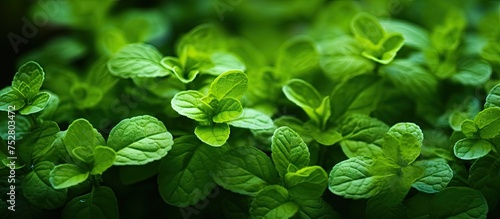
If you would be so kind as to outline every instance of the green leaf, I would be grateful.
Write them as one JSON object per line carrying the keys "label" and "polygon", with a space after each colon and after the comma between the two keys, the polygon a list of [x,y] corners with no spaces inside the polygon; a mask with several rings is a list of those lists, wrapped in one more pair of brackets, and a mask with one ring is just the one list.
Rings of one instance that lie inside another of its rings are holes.
{"label": "green leaf", "polygon": [[49,101],[51,97],[51,95],[47,92],[39,92],[38,94],[34,95],[32,99],[31,98],[31,103],[27,102],[30,104],[24,106],[20,111],[20,114],[23,115],[27,115],[39,112],[41,111],[45,108]]}
{"label": "green leaf", "polygon": [[237,127],[250,129],[255,130],[268,129],[273,128],[274,124],[271,118],[267,115],[257,110],[250,108],[243,108],[243,110],[242,114],[238,117],[228,122],[229,125]]}
{"label": "green leaf", "polygon": [[321,199],[306,200],[302,199],[295,199],[294,201],[298,206],[299,204],[299,210],[296,215],[297,215],[302,219],[324,219],[341,218],[339,214],[333,210],[331,206],[327,203]]}
{"label": "green leaf", "polygon": [[70,187],[78,184],[85,181],[89,177],[89,172],[73,164],[62,164],[55,166],[50,173],[50,182],[53,188],[58,189],[62,189]]}
{"label": "green leaf", "polygon": [[377,50],[366,50],[362,52],[363,56],[376,62],[383,64],[388,64],[393,61],[397,53],[401,48],[404,44],[404,39],[402,35],[398,33],[393,33],[385,36],[378,46]]}
{"label": "green leaf", "polygon": [[379,76],[371,75],[360,75],[351,78],[348,80],[337,86],[330,96],[331,106],[331,118],[340,118],[347,113],[357,113],[368,114],[375,110],[382,95],[382,82]]}
{"label": "green leaf", "polygon": [[283,92],[288,99],[300,107],[306,112],[309,117],[319,125],[324,125],[330,116],[330,108],[329,101],[328,97],[323,98],[315,88],[307,82],[303,80],[299,79],[293,79],[288,81],[286,85],[283,86]]}
{"label": "green leaf", "polygon": [[359,157],[355,157],[340,162],[335,165],[329,175],[329,190],[334,194],[348,198],[357,199],[374,197],[383,189],[385,181],[388,176],[371,174],[374,161],[371,159]]}
{"label": "green leaf", "polygon": [[44,80],[45,74],[42,68],[39,64],[33,61],[29,61],[22,65],[18,70],[13,79],[12,84],[12,88],[18,90],[22,90],[23,85],[21,84],[25,83],[29,89],[29,93],[26,97],[30,98],[35,96],[39,91],[42,85]]}
{"label": "green leaf", "polygon": [[298,36],[284,42],[284,43],[280,48],[276,62],[276,68],[279,74],[286,76],[293,77],[301,74],[306,73],[314,69],[318,64],[319,59],[319,55],[315,44],[313,40],[307,37],[303,36]]}
{"label": "green leaf", "polygon": [[165,57],[161,59],[160,63],[164,68],[168,69],[173,72],[178,79],[183,83],[189,83],[193,81],[200,72],[199,70],[195,69],[183,69],[183,68],[178,58],[174,57]]}
{"label": "green leaf", "polygon": [[361,141],[346,140],[342,140],[340,143],[342,150],[347,157],[351,158],[359,156],[364,156],[372,158],[375,158],[382,155],[383,153],[382,148],[379,146],[374,144],[368,143]]}
{"label": "green leaf", "polygon": [[214,159],[220,156],[224,151],[219,148],[209,147],[198,140],[195,136],[189,135],[176,138],[172,149],[167,156],[163,158],[158,169],[158,186],[159,192],[163,200],[167,203],[175,206],[182,207],[195,204],[209,195],[211,190],[215,188],[216,184],[210,175],[210,171],[214,170]]}
{"label": "green leaf", "polygon": [[274,185],[273,186],[269,186],[257,194],[253,202],[251,203],[250,214],[252,218],[261,219],[286,219],[292,217],[299,210],[299,206],[293,202],[289,200],[288,191],[284,188],[280,186]]}
{"label": "green leaf", "polygon": [[86,119],[81,118],[76,120],[72,122],[65,134],[63,140],[65,146],[67,151],[71,157],[75,157],[73,153],[73,150],[78,147],[87,147],[92,149],[96,146],[105,144],[104,140],[102,137],[92,126]]}
{"label": "green leaf", "polygon": [[478,127],[476,125],[473,120],[467,119],[461,123],[461,130],[465,136],[469,138],[473,138],[476,137],[478,131]]}
{"label": "green leaf", "polygon": [[454,146],[454,152],[455,156],[461,159],[466,160],[470,160],[475,159],[486,156],[490,151],[491,151],[492,147],[491,143],[485,140],[479,139],[462,139],[458,141],[457,141]]}
{"label": "green leaf", "polygon": [[384,137],[384,141],[382,145],[383,152],[386,156],[394,161],[401,166],[405,166],[411,163],[420,155],[422,142],[423,142],[423,134],[419,126],[413,123],[397,123],[391,127]]}
{"label": "green leaf", "polygon": [[31,154],[32,158],[30,159],[36,159],[46,154],[51,148],[52,144],[57,138],[57,134],[60,130],[56,122],[50,121],[44,121],[40,126],[40,127],[30,131],[30,134],[24,139],[31,139],[34,141],[28,140],[29,146],[32,150]]}
{"label": "green leaf", "polygon": [[246,74],[239,70],[231,70],[226,72],[225,72],[218,76],[212,83],[210,87],[209,94],[213,95],[220,100],[224,98],[232,98],[239,99],[243,96],[247,89],[248,85],[248,80]]}
{"label": "green leaf", "polygon": [[308,166],[310,167],[305,167],[295,172],[290,172],[286,173],[284,179],[285,187],[288,189],[290,197],[297,199],[316,199],[320,198],[323,194],[328,185],[328,176],[326,172],[319,166]]}
{"label": "green leaf", "polygon": [[323,51],[320,60],[320,66],[325,73],[331,80],[338,81],[343,81],[349,78],[362,74],[370,72],[375,68],[375,64],[361,55],[362,50],[355,39],[349,36],[340,36],[321,44],[320,47]]}
{"label": "green leaf", "polygon": [[321,131],[319,128],[308,122],[304,125],[308,128],[305,132],[307,132],[312,136],[314,140],[323,145],[328,146],[332,145],[342,140],[342,135],[338,132],[332,128],[324,131]]}
{"label": "green leaf", "polygon": [[162,57],[161,53],[153,46],[148,44],[140,43],[135,43],[122,47],[108,62],[108,69],[111,74],[120,77],[124,78],[143,77],[160,77],[169,75],[170,71],[160,64]]}
{"label": "green leaf", "polygon": [[424,170],[424,175],[415,182],[411,186],[422,192],[429,193],[436,193],[442,191],[446,187],[453,177],[453,171],[450,167],[445,160],[423,160],[421,161],[417,161],[413,164],[420,167]]}
{"label": "green leaf", "polygon": [[49,175],[51,171],[55,166],[54,164],[48,161],[45,161],[38,163],[34,166],[32,171],[25,176],[22,182],[23,194],[26,199],[33,205],[39,208],[46,209],[56,209],[62,207],[66,202],[67,193],[67,189],[54,189],[51,184],[49,179]]}
{"label": "green leaf", "polygon": [[492,69],[489,63],[484,60],[478,59],[468,59],[459,63],[457,73],[452,76],[450,80],[458,82],[464,85],[479,86],[483,84],[489,80],[492,74]]}
{"label": "green leaf", "polygon": [[185,116],[196,121],[203,122],[210,121],[212,115],[214,111],[211,106],[200,100],[205,96],[197,91],[189,90],[191,91],[184,91],[177,93],[174,97],[171,102],[172,107],[175,111],[181,115]]}
{"label": "green leaf", "polygon": [[228,122],[233,120],[237,118],[242,114],[243,110],[243,108],[239,100],[232,98],[224,98],[219,101],[218,107],[215,114],[212,118],[214,122],[219,123]]}
{"label": "green leaf", "polygon": [[285,126],[280,128],[276,129],[272,137],[272,143],[271,147],[272,155],[272,159],[280,176],[283,178],[287,172],[288,166],[291,164],[298,168],[302,168],[308,166],[310,161],[310,154],[307,146],[299,135],[295,131],[290,128]]}
{"label": "green leaf", "polygon": [[115,194],[109,187],[103,186],[93,188],[91,192],[87,194],[73,198],[72,200],[68,202],[62,211],[62,218],[87,219],[119,219],[118,207],[118,203]]}
{"label": "green leaf", "polygon": [[211,126],[196,126],[194,133],[201,141],[211,146],[218,147],[223,145],[228,140],[230,133],[230,129],[227,123],[215,123]]}
{"label": "green leaf", "polygon": [[383,39],[385,35],[385,31],[375,17],[369,14],[365,13],[359,13],[352,18],[351,25],[351,30],[354,34],[357,40],[359,40],[362,45],[368,48],[373,47],[379,43]]}
{"label": "green leaf", "polygon": [[266,154],[254,147],[250,146],[241,147],[233,148],[223,154],[218,159],[217,157],[216,167],[213,172],[213,176],[215,181],[224,188],[233,192],[248,195],[255,196],[258,192],[262,190],[267,186],[279,183],[278,174],[270,158]]}
{"label": "green leaf", "polygon": [[13,106],[16,111],[22,109],[25,105],[25,99],[17,90],[13,89],[10,87],[5,87],[7,88],[1,90],[0,95],[0,110],[3,111],[11,111],[8,106]]}
{"label": "green leaf", "polygon": [[380,21],[380,22],[384,29],[388,32],[397,32],[402,34],[404,39],[404,45],[412,47],[421,50],[427,49],[431,47],[430,38],[430,33],[425,29],[413,23],[407,22],[408,21],[399,20],[391,18],[391,19]]}
{"label": "green leaf", "polygon": [[475,124],[476,124],[479,131],[480,137],[483,139],[489,139],[494,138],[499,135],[500,135],[500,108],[495,107],[491,107],[484,110],[478,113],[474,119]]}
{"label": "green leaf", "polygon": [[93,162],[94,157],[92,148],[88,147],[76,147],[76,148],[72,150],[72,155],[73,153],[74,157],[85,163],[90,164]]}
{"label": "green leaf", "polygon": [[224,72],[226,72],[232,70],[238,70],[243,71],[247,70],[245,65],[239,58],[234,55],[230,53],[222,52],[214,52],[211,56],[210,58],[211,62],[209,65],[205,66],[201,66],[200,69],[201,72],[217,76]]}
{"label": "green leaf", "polygon": [[341,147],[346,156],[350,158],[357,156],[367,156],[373,158],[383,153],[381,149],[378,145],[378,141],[382,139],[389,128],[386,124],[375,118],[361,114],[350,114],[343,117],[339,122],[340,126],[339,131],[342,136]]}
{"label": "green leaf", "polygon": [[432,203],[433,203],[430,218],[483,218],[483,219],[487,218],[488,208],[486,201],[483,196],[479,191],[470,188],[464,187],[449,187],[438,193],[435,196]]}
{"label": "green leaf", "polygon": [[94,154],[92,168],[90,171],[90,174],[93,175],[101,174],[107,170],[109,168],[115,163],[116,155],[115,151],[109,147],[105,146],[96,146],[93,152]]}
{"label": "green leaf", "polygon": [[400,90],[409,97],[413,99],[431,100],[434,99],[437,93],[438,80],[430,73],[423,67],[417,63],[409,60],[394,60],[393,62],[380,68],[380,74],[384,77],[388,78],[394,85],[394,86]]}
{"label": "green leaf", "polygon": [[77,109],[85,109],[95,107],[103,98],[103,92],[100,87],[91,86],[91,85],[84,83],[76,83],[72,85],[69,92],[75,103]]}
{"label": "green leaf", "polygon": [[500,107],[500,84],[497,84],[490,90],[486,98],[486,101],[484,105],[484,108],[496,107]]}
{"label": "green leaf", "polygon": [[154,117],[147,115],[121,120],[110,132],[108,140],[108,146],[112,148],[116,153],[116,159],[113,165],[142,165],[160,159],[166,155],[173,145],[173,138],[162,122]]}

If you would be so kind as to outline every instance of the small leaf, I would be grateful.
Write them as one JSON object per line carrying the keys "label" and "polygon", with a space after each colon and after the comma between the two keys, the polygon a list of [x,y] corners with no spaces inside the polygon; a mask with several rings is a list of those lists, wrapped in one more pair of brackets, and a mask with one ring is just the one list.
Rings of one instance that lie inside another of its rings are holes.
{"label": "small leaf", "polygon": [[298,168],[302,168],[308,166],[310,161],[310,154],[307,146],[299,135],[295,131],[290,128],[285,126],[280,128],[276,129],[272,137],[272,143],[271,147],[272,155],[272,159],[280,176],[283,178],[287,172],[287,167],[291,164]]}
{"label": "small leaf", "polygon": [[230,191],[246,195],[255,195],[267,186],[279,183],[278,174],[270,158],[264,153],[254,147],[248,146],[250,147],[241,147],[233,148],[221,155],[216,164],[213,174],[215,182]]}
{"label": "small leaf", "polygon": [[499,135],[500,135],[500,108],[496,107],[490,107],[478,113],[474,119],[475,124],[476,124],[479,131],[480,137],[483,139],[490,139],[494,138]]}
{"label": "small leaf", "polygon": [[352,18],[351,25],[351,30],[359,41],[366,47],[372,47],[378,44],[382,40],[385,35],[385,31],[384,30],[378,21],[375,17],[369,14],[365,13],[360,13]]}
{"label": "small leaf", "polygon": [[135,44],[130,44],[120,49],[108,62],[108,69],[110,73],[116,76],[124,78],[143,77],[161,77],[166,76],[170,74],[170,70],[163,67],[160,63],[162,56],[160,52],[156,48],[151,45],[142,43],[133,43]]}
{"label": "small leaf", "polygon": [[291,218],[299,209],[298,205],[293,202],[289,200],[289,196],[287,190],[281,186],[273,185],[265,188],[265,189],[258,193],[251,205],[250,214],[252,218],[261,219],[284,219]]}
{"label": "small leaf", "polygon": [[423,134],[419,126],[413,123],[397,123],[391,127],[384,137],[384,141],[382,145],[383,150],[385,155],[400,165],[405,166],[411,163],[420,155],[422,142],[423,142]]}
{"label": "small leaf", "polygon": [[71,157],[75,157],[73,153],[73,150],[78,147],[88,147],[92,149],[96,146],[105,144],[104,140],[102,137],[92,126],[86,119],[78,119],[73,121],[66,132],[64,136],[63,141],[67,151]]}
{"label": "small leaf", "polygon": [[186,84],[192,82],[200,72],[199,70],[195,69],[183,69],[183,68],[178,58],[174,57],[165,57],[161,59],[160,63],[164,68],[168,69],[174,73],[175,75],[181,82]]}
{"label": "small leaf", "polygon": [[219,101],[218,107],[215,114],[212,119],[213,119],[213,122],[219,123],[228,122],[233,120],[237,118],[242,114],[243,110],[243,108],[241,104],[237,99],[231,98],[224,98]]}
{"label": "small leaf", "polygon": [[226,142],[229,137],[230,133],[230,129],[227,123],[215,123],[211,126],[198,126],[196,127],[194,132],[197,137],[203,142],[211,146],[217,147],[221,146]]}
{"label": "small leaf", "polygon": [[50,182],[55,189],[62,189],[70,187],[78,184],[85,181],[89,177],[89,172],[73,164],[61,164],[54,167],[50,173]]}
{"label": "small leaf", "polygon": [[363,51],[362,55],[367,58],[379,63],[386,65],[393,61],[397,53],[401,48],[404,44],[404,39],[402,35],[398,33],[391,33],[393,34],[389,34],[383,38],[379,45],[377,45],[378,48],[374,51],[367,50]]}
{"label": "small leaf", "polygon": [[181,91],[175,95],[171,102],[172,107],[175,111],[181,115],[185,116],[196,121],[203,122],[209,121],[214,111],[212,107],[200,100],[205,96],[197,91],[190,90],[188,91]]}
{"label": "small leaf", "polygon": [[228,122],[229,125],[237,127],[250,129],[255,130],[268,129],[273,128],[274,124],[271,118],[265,114],[259,111],[255,110],[251,108],[244,108],[242,114],[238,117]]}
{"label": "small leaf", "polygon": [[488,141],[479,139],[463,139],[458,141],[457,141],[454,146],[454,154],[459,158],[465,160],[470,160],[475,159],[486,156],[491,150],[492,146]]}
{"label": "small leaf", "polygon": [[109,168],[115,163],[116,154],[114,150],[109,147],[105,146],[96,146],[94,149],[92,169],[90,170],[90,174],[93,175],[101,174],[107,170]]}
{"label": "small leaf", "polygon": [[248,85],[248,80],[246,74],[239,70],[231,70],[226,72],[225,72],[218,76],[212,83],[210,87],[209,93],[215,96],[219,100],[230,97],[231,98],[239,99],[243,96],[247,89]]}
{"label": "small leaf", "polygon": [[466,137],[471,138],[475,138],[477,134],[478,130],[478,128],[474,122],[475,121],[473,121],[469,119],[465,119],[461,124],[461,130]]}
{"label": "small leaf", "polygon": [[19,90],[22,83],[25,83],[29,89],[28,98],[35,96],[39,91],[42,85],[44,80],[45,74],[43,70],[38,63],[33,61],[29,61],[22,65],[19,69],[17,73],[16,73],[12,82],[12,88]]}
{"label": "small leaf", "polygon": [[421,161],[417,161],[413,164],[420,167],[424,170],[424,175],[415,182],[411,186],[422,192],[429,193],[436,193],[442,190],[446,187],[453,177],[453,171],[447,163],[443,160],[423,160]]}
{"label": "small leaf", "polygon": [[328,185],[328,176],[326,172],[319,166],[308,166],[294,172],[290,172],[286,173],[284,180],[285,186],[288,189],[290,197],[298,199],[316,199],[320,198],[323,194]]}
{"label": "small leaf", "polygon": [[173,138],[162,122],[154,117],[147,115],[143,115],[123,120],[112,129],[109,135],[108,142],[108,146],[112,148],[116,153],[116,159],[113,165],[142,165],[160,159],[166,155],[173,145]]}
{"label": "small leaf", "polygon": [[20,110],[20,114],[23,115],[27,115],[39,112],[43,110],[45,108],[49,101],[51,97],[51,95],[47,92],[40,92],[34,96],[29,104],[30,105],[26,105]]}
{"label": "small leaf", "polygon": [[118,206],[116,197],[113,191],[109,187],[101,186],[99,187],[93,188],[91,192],[87,194],[73,198],[72,200],[68,202],[62,211],[62,218],[89,219],[119,219]]}

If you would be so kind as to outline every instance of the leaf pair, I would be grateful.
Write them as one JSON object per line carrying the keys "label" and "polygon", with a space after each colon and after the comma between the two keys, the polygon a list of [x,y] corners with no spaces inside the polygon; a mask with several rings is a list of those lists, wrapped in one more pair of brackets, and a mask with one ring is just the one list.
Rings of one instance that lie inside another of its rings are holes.
{"label": "leaf pair", "polygon": [[386,33],[386,32],[376,18],[366,13],[360,13],[353,18],[351,24],[351,29],[355,37],[364,49],[364,50],[361,54],[366,58],[382,64],[388,64],[393,60],[397,53],[404,44],[404,39],[402,35],[398,33]]}
{"label": "leaf pair", "polygon": [[212,146],[221,146],[226,142],[230,135],[229,125],[243,128],[256,129],[267,129],[273,126],[272,120],[266,115],[255,110],[248,109],[244,109],[239,100],[247,90],[248,84],[247,76],[242,72],[238,70],[233,70],[225,72],[217,77],[212,83],[209,89],[208,95],[204,95],[198,91],[190,90],[177,93],[171,101],[172,108],[181,115],[185,116],[198,122],[199,124],[195,129],[195,133],[198,138],[205,143]]}
{"label": "leaf pair", "polygon": [[473,120],[467,119],[462,122],[461,126],[461,130],[466,137],[456,142],[454,146],[454,155],[461,159],[470,160],[480,158],[485,156],[496,146],[491,142],[500,135],[500,108],[496,107],[491,107],[485,109],[477,114]]}
{"label": "leaf pair", "polygon": [[[322,213],[331,211],[330,207],[321,201],[321,197],[327,186],[327,174],[320,166],[309,166],[310,158],[307,146],[298,134],[289,127],[280,127],[273,133],[271,150],[272,152],[272,161],[266,154],[254,147],[248,146],[233,148],[222,154],[218,159],[213,175],[215,182],[225,188],[233,192],[256,197],[251,205],[250,211],[251,217],[262,218],[288,218],[300,211],[304,211],[309,212],[310,209],[302,207],[313,201],[323,207]],[[314,212],[320,214],[322,212]]]}
{"label": "leaf pair", "polygon": [[384,136],[382,144],[382,154],[372,157],[360,156],[351,158],[335,165],[330,173],[329,180],[329,190],[335,194],[348,198],[358,199],[363,198],[370,198],[379,195],[388,196],[387,206],[393,206],[399,204],[412,186],[422,192],[433,193],[440,191],[446,186],[453,176],[453,172],[446,162],[442,160],[429,160],[415,161],[420,154],[421,147],[423,139],[423,135],[419,127],[412,123],[398,123],[390,128]]}
{"label": "leaf pair", "polygon": [[101,174],[113,165],[142,165],[160,159],[167,154],[173,143],[172,136],[167,130],[162,122],[151,116],[140,116],[123,120],[112,129],[109,136],[107,144],[105,140],[97,130],[85,119],[79,119],[74,121],[68,128],[68,130],[62,133],[58,142],[56,139],[56,147],[64,148],[62,149],[69,156],[65,158],[69,163],[57,165],[50,173],[50,180],[53,187],[58,189],[70,187],[78,184],[86,180],[91,175],[97,175]]}
{"label": "leaf pair", "polygon": [[14,78],[10,87],[5,88],[0,91],[0,110],[5,111],[13,111],[10,106],[14,107],[14,110],[19,111],[21,115],[27,115],[39,112],[43,110],[49,102],[51,95],[47,92],[41,92],[40,89],[42,86],[45,76],[43,69],[34,61],[29,61],[20,67]]}

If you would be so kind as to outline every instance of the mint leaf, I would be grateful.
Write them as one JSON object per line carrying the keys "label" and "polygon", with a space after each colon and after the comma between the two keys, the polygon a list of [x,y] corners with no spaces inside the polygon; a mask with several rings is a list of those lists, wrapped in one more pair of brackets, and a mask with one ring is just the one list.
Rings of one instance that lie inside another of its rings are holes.
{"label": "mint leaf", "polygon": [[196,126],[196,127],[194,131],[195,135],[203,142],[211,146],[218,147],[223,145],[228,140],[230,133],[230,129],[227,123],[214,123],[213,125],[209,126],[200,126],[202,125]]}
{"label": "mint leaf", "polygon": [[310,167],[305,167],[294,172],[290,172],[286,173],[284,179],[285,187],[288,189],[290,197],[297,199],[317,199],[321,197],[328,185],[328,176],[326,172],[319,166],[308,166]]}
{"label": "mint leaf", "polygon": [[382,82],[380,77],[373,75],[361,75],[350,78],[349,80],[345,81],[336,87],[330,96],[331,106],[331,118],[340,118],[347,113],[357,113],[368,114],[375,110],[382,95]]}
{"label": "mint leaf", "polygon": [[250,146],[246,147],[241,147],[233,148],[221,155],[216,163],[216,167],[213,173],[214,181],[226,189],[236,193],[255,196],[258,192],[262,190],[267,186],[279,183],[278,174],[271,160],[267,155],[256,148]]}
{"label": "mint leaf", "polygon": [[116,155],[115,151],[109,147],[105,146],[97,146],[94,148],[93,155],[93,160],[92,167],[89,174],[94,175],[101,174],[107,170],[109,168],[115,163]]}
{"label": "mint leaf", "polygon": [[499,135],[500,135],[500,108],[496,107],[492,107],[484,110],[478,113],[474,119],[475,124],[476,124],[479,131],[480,137],[483,139],[489,139],[494,138]]}
{"label": "mint leaf", "polygon": [[38,94],[34,95],[32,99],[31,98],[31,103],[28,104],[30,105],[26,105],[19,111],[21,115],[27,115],[39,112],[43,110],[45,108],[49,101],[51,97],[51,95],[47,92],[39,92]]}
{"label": "mint leaf", "polygon": [[53,188],[58,189],[62,189],[77,185],[78,184],[85,181],[89,177],[89,172],[85,170],[80,167],[73,164],[62,164],[55,166],[50,173],[50,182]]}
{"label": "mint leaf", "polygon": [[233,120],[237,118],[242,114],[243,110],[243,108],[241,104],[237,99],[231,98],[224,98],[219,101],[217,109],[215,114],[212,118],[214,122],[219,123],[228,122]]}
{"label": "mint leaf", "polygon": [[299,135],[295,131],[290,128],[285,126],[280,128],[276,129],[272,137],[272,143],[271,147],[272,155],[272,159],[280,176],[284,178],[285,175],[290,164],[292,164],[298,168],[302,168],[308,166],[310,161],[310,154],[307,146]]}
{"label": "mint leaf", "polygon": [[116,153],[116,159],[113,165],[142,165],[160,159],[165,156],[172,146],[173,142],[173,138],[162,122],[154,117],[147,115],[121,120],[110,132],[108,140],[108,146],[112,148]]}
{"label": "mint leaf", "polygon": [[0,95],[0,110],[3,111],[7,111],[9,110],[9,106],[13,106],[15,110],[17,110],[22,109],[25,105],[25,99],[18,91],[13,89],[9,87],[5,87],[7,88],[1,90]]}
{"label": "mint leaf", "polygon": [[209,94],[213,95],[220,100],[224,98],[232,98],[239,99],[243,96],[247,89],[248,85],[248,80],[246,74],[239,70],[231,70],[226,72],[225,72],[218,76],[212,83],[209,90]]}
{"label": "mint leaf", "polygon": [[454,146],[454,154],[459,158],[465,160],[470,160],[475,159],[486,156],[490,151],[491,151],[492,147],[491,143],[485,140],[479,139],[469,139],[465,138],[467,139],[462,139],[456,142]]}
{"label": "mint leaf", "polygon": [[413,183],[412,187],[413,187],[422,192],[429,193],[436,193],[442,190],[446,187],[453,177],[453,171],[449,165],[447,164],[445,160],[424,160],[420,161],[417,161],[413,164],[422,168],[424,171],[423,176]]}
{"label": "mint leaf", "polygon": [[326,202],[321,199],[314,199],[310,200],[300,199],[294,199],[294,203],[296,203],[299,207],[299,211],[295,214],[300,217],[298,218],[305,219],[324,219],[341,218],[339,214],[333,210],[331,206]]}
{"label": "mint leaf", "polygon": [[321,126],[324,126],[331,114],[330,109],[330,101],[328,96],[323,98],[315,88],[307,82],[303,80],[299,79],[293,79],[288,81],[286,85],[283,86],[283,92],[288,99],[303,109],[311,119]]}
{"label": "mint leaf", "polygon": [[93,162],[94,156],[92,148],[88,147],[76,147],[76,148],[72,150],[72,153],[76,159],[78,159],[83,162],[89,164],[90,164]]}
{"label": "mint leaf", "polygon": [[43,161],[34,165],[34,166],[32,171],[26,175],[22,182],[23,192],[24,197],[33,205],[39,208],[46,209],[56,209],[62,207],[66,202],[67,193],[67,189],[54,189],[51,184],[49,179],[49,175],[52,169],[54,169],[55,165],[48,161]]}
{"label": "mint leaf", "polygon": [[276,62],[276,68],[278,73],[282,75],[290,75],[290,77],[306,73],[314,69],[318,64],[319,59],[319,55],[313,40],[307,37],[299,36],[286,41],[280,48]]}
{"label": "mint leaf", "polygon": [[412,47],[421,50],[427,49],[431,47],[430,38],[430,33],[425,29],[421,27],[416,24],[401,20],[393,19],[384,20],[380,21],[380,22],[384,29],[388,32],[397,32],[402,34],[404,39],[404,45]]}
{"label": "mint leaf", "polygon": [[490,90],[486,98],[486,101],[484,105],[484,108],[496,107],[500,107],[500,84],[497,84]]}
{"label": "mint leaf", "polygon": [[205,96],[197,91],[190,90],[188,91],[181,91],[175,95],[171,102],[172,107],[175,111],[181,115],[185,116],[196,121],[203,122],[210,121],[212,115],[214,111],[211,106],[200,100]]}
{"label": "mint leaf", "polygon": [[298,205],[291,201],[289,199],[288,191],[284,188],[280,186],[274,185],[273,186],[269,186],[264,189],[257,194],[253,202],[251,203],[250,214],[252,218],[265,219],[286,219],[291,217],[296,214],[299,209]]}
{"label": "mint leaf", "polygon": [[181,137],[174,139],[174,144],[168,155],[162,159],[158,170],[158,186],[159,192],[163,200],[167,203],[175,206],[182,207],[195,204],[209,195],[211,190],[215,188],[216,184],[210,175],[210,171],[214,170],[213,159],[218,157],[224,152],[219,148],[209,147],[198,140],[195,136],[190,135]]}
{"label": "mint leaf", "polygon": [[475,138],[477,134],[478,130],[478,128],[476,124],[472,120],[468,119],[465,119],[461,124],[461,130],[466,137],[471,138]]}
{"label": "mint leaf", "polygon": [[348,198],[357,199],[374,197],[384,188],[385,181],[388,176],[372,174],[372,167],[374,163],[373,159],[358,157],[357,157],[342,161],[334,166],[329,175],[329,189],[332,193]]}
{"label": "mint leaf", "polygon": [[70,218],[107,219],[115,219],[119,218],[118,205],[116,197],[113,191],[109,187],[103,186],[93,188],[91,192],[87,194],[73,198],[72,200],[68,202],[62,211],[62,218]]}
{"label": "mint leaf", "polygon": [[273,128],[274,124],[271,118],[267,115],[257,110],[256,110],[249,108],[243,108],[243,110],[242,114],[238,117],[228,122],[229,125],[237,127],[250,129],[255,130],[264,129],[268,129]]}
{"label": "mint leaf", "polygon": [[[35,96],[39,91],[43,83],[45,77],[45,73],[38,63],[33,61],[29,61],[20,67],[16,73],[12,82],[12,88],[19,91],[24,89],[21,87],[25,87],[29,88],[29,92],[26,98],[31,98]],[[25,83],[25,85],[22,84]]]}
{"label": "mint leaf", "polygon": [[339,122],[340,126],[339,131],[342,136],[342,140],[340,144],[344,153],[350,158],[358,156],[365,156],[374,158],[375,157],[382,154],[382,149],[378,146],[379,142],[384,136],[389,129],[387,125],[379,120],[362,114],[350,114],[343,117]]}
{"label": "mint leaf", "polygon": [[465,85],[479,86],[488,81],[492,74],[492,69],[489,63],[484,60],[478,59],[469,59],[459,63],[457,71],[458,72],[451,77],[451,81],[455,81]]}
{"label": "mint leaf", "polygon": [[31,159],[35,160],[43,156],[50,150],[53,143],[57,139],[57,134],[60,130],[56,122],[50,121],[44,121],[37,129],[31,130],[29,135],[25,138],[29,143],[29,147],[32,148],[31,155]]}
{"label": "mint leaf", "polygon": [[200,72],[199,70],[195,69],[183,69],[183,68],[178,58],[174,57],[165,57],[161,59],[160,63],[164,68],[168,69],[173,72],[178,79],[183,83],[188,83],[193,81]]}
{"label": "mint leaf", "polygon": [[431,213],[430,218],[486,218],[488,211],[488,206],[483,196],[480,192],[470,188],[464,187],[449,187],[438,193],[436,195],[433,200],[432,210]]}
{"label": "mint leaf", "polygon": [[205,73],[213,75],[219,75],[224,72],[226,72],[232,70],[239,70],[243,71],[247,70],[245,65],[239,58],[234,55],[230,53],[222,52],[214,52],[211,56],[210,58],[211,62],[209,65],[200,67],[200,72]]}
{"label": "mint leaf", "polygon": [[391,159],[401,166],[405,166],[411,163],[420,155],[421,147],[423,140],[423,134],[420,128],[416,124],[412,123],[397,123],[391,127],[384,137],[384,141],[382,147],[384,154]]}
{"label": "mint leaf", "polygon": [[66,132],[63,139],[64,145],[67,151],[71,157],[75,157],[73,153],[73,150],[78,147],[87,147],[92,149],[98,145],[105,145],[105,142],[103,138],[92,126],[86,119],[78,119],[73,121]]}
{"label": "mint leaf", "polygon": [[380,42],[375,50],[366,50],[362,52],[362,55],[367,58],[382,64],[388,64],[393,61],[397,53],[404,44],[404,39],[402,35],[398,33],[392,33],[385,36]]}
{"label": "mint leaf", "polygon": [[124,78],[143,77],[159,77],[166,76],[170,74],[170,70],[163,67],[160,63],[162,56],[160,52],[153,46],[148,44],[140,43],[135,43],[122,47],[108,62],[108,69],[111,74],[120,77]]}
{"label": "mint leaf", "polygon": [[359,13],[352,18],[351,25],[351,30],[354,34],[357,40],[359,40],[362,45],[369,48],[376,45],[382,40],[385,35],[385,31],[384,30],[378,21],[375,17],[369,14],[365,13]]}

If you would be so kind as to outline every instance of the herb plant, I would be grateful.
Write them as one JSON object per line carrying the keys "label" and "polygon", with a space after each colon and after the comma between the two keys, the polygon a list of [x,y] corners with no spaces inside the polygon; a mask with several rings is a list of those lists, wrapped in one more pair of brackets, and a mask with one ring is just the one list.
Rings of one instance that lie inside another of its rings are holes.
{"label": "herb plant", "polygon": [[[0,91],[0,189],[0,215],[4,218],[270,218],[494,218],[499,216],[500,178],[500,38],[498,2],[477,0],[443,1],[420,0],[416,1],[323,1],[160,1],[123,3],[119,1],[66,1],[49,0],[33,3],[25,16],[35,17],[50,9],[44,30],[61,29],[14,58],[11,78]],[[23,37],[12,33],[7,36],[16,52],[26,44]]]}

